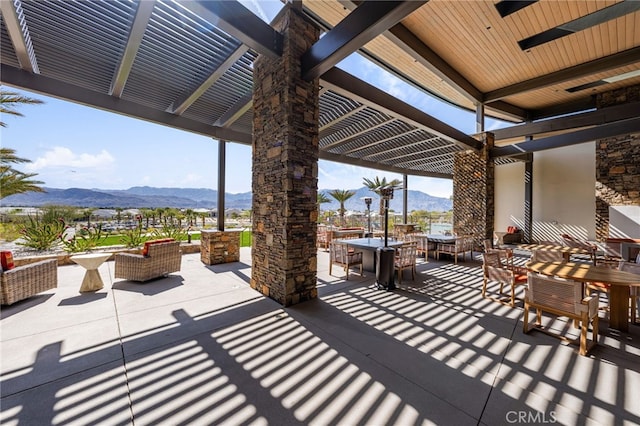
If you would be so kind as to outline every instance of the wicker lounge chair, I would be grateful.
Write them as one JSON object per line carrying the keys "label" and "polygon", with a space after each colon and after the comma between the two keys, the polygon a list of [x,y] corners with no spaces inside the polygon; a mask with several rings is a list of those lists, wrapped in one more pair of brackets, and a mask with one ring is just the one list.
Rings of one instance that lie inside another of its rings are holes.
{"label": "wicker lounge chair", "polygon": [[168,275],[170,273],[179,271],[181,266],[181,259],[180,242],[174,241],[149,245],[147,255],[120,253],[115,255],[115,278],[122,278],[127,280],[144,282],[156,278]]}
{"label": "wicker lounge chair", "polygon": [[5,305],[10,305],[16,302],[33,296],[41,292],[51,289],[57,288],[58,279],[57,276],[57,259],[50,259],[17,267],[9,270],[3,271],[0,275],[1,288],[0,295],[0,304]]}

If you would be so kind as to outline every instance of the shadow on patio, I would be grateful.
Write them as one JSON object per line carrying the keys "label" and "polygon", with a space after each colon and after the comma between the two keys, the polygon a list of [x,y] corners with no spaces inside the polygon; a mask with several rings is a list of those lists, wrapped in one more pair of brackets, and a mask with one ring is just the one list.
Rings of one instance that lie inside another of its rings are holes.
{"label": "shadow on patio", "polygon": [[[184,255],[181,273],[145,284],[113,280],[113,262],[100,267],[106,287],[95,294],[77,294],[84,270],[76,266],[59,267],[59,288],[2,310],[2,424],[320,424],[454,424],[540,423],[589,424],[640,423],[640,410],[636,392],[640,387],[640,333],[637,326],[622,335],[608,331],[605,319],[599,346],[587,357],[579,357],[576,347],[540,333],[522,334],[522,302],[515,308],[479,297],[482,280],[478,261],[455,265],[445,262],[419,263],[415,282],[405,276],[402,287],[393,293],[375,290],[374,274],[352,275],[348,281],[328,275],[327,253],[319,252],[319,299],[285,308],[249,289],[250,251],[243,248],[240,263],[206,267],[196,255]],[[570,323],[561,319],[554,322],[555,328],[577,336]]]}

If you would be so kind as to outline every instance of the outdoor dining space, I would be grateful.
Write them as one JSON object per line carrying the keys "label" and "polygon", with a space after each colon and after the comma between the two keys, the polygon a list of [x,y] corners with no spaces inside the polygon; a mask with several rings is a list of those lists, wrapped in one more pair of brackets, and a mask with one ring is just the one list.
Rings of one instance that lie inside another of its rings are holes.
{"label": "outdoor dining space", "polygon": [[[561,340],[542,333],[523,333],[524,285],[515,288],[516,303],[511,307],[507,290],[500,296],[498,282],[489,281],[487,292],[500,297],[483,299],[482,252],[456,265],[452,260],[416,257],[416,278],[406,272],[394,291],[377,290],[374,273],[350,273],[348,281],[340,269],[329,274],[329,251],[317,250],[317,299],[286,308],[250,288],[251,248],[241,248],[239,262],[211,265],[202,264],[199,253],[183,255],[181,270],[143,284],[115,277],[114,261],[108,261],[97,267],[105,287],[93,292],[79,292],[85,269],[79,265],[58,266],[58,287],[1,309],[2,424],[346,424],[439,424],[446,425],[507,424],[523,416],[535,423],[582,424],[640,424],[640,412],[636,390],[640,388],[640,326],[631,323],[626,333],[610,327],[608,311],[599,309],[599,343],[583,356],[571,341],[581,336],[569,318],[542,313],[545,326],[567,339]],[[514,248],[513,264],[525,266],[530,253]],[[607,305],[607,295],[599,294],[600,305]]]}

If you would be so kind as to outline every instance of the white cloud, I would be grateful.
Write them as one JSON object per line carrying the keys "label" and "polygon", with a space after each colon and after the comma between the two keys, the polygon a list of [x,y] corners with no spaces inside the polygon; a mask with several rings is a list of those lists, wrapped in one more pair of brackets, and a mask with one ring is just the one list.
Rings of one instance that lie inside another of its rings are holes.
{"label": "white cloud", "polygon": [[74,153],[71,149],[64,147],[55,147],[51,150],[45,152],[43,156],[39,157],[34,161],[25,166],[30,171],[37,171],[49,168],[59,167],[86,168],[105,168],[111,166],[115,161],[114,157],[107,151],[103,150],[97,154],[82,153],[78,154]]}

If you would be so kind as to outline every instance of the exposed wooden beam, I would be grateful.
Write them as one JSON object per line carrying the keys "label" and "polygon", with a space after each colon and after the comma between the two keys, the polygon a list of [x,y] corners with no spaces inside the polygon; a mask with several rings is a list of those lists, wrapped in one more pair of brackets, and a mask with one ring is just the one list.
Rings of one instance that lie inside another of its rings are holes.
{"label": "exposed wooden beam", "polygon": [[480,150],[482,146],[481,142],[423,112],[412,106],[349,74],[337,68],[333,68],[322,75],[322,84],[327,86],[333,91],[367,105],[374,109],[407,122],[412,125],[424,129],[460,146],[466,149]]}
{"label": "exposed wooden beam", "polygon": [[493,133],[496,140],[501,140],[538,134],[604,124],[626,119],[640,116],[640,102],[614,106],[593,111],[530,123],[494,130]]}
{"label": "exposed wooden beam", "polygon": [[243,43],[258,53],[275,59],[282,55],[283,47],[283,36],[278,32],[237,1],[232,0],[218,1],[175,0],[181,5]]}
{"label": "exposed wooden beam", "polygon": [[617,121],[612,123],[605,124],[591,128],[535,140],[526,141],[511,145],[493,148],[490,152],[490,157],[510,156],[516,154],[534,152],[589,142],[604,138],[640,132],[640,117],[630,119]]}
{"label": "exposed wooden beam", "polygon": [[321,38],[306,52],[302,56],[301,60],[302,66],[302,78],[309,81],[320,76],[350,54],[354,52],[422,6],[426,1],[413,0],[409,1],[374,1],[370,0],[362,3],[352,12]]}
{"label": "exposed wooden beam", "polygon": [[485,93],[484,98],[484,102],[492,102],[507,97],[542,88],[602,72],[638,62],[640,59],[640,47],[636,47],[621,52],[547,74],[505,87]]}
{"label": "exposed wooden beam", "polygon": [[156,0],[151,0],[147,1],[139,1],[133,23],[130,30],[128,40],[117,69],[112,79],[110,91],[111,95],[119,98],[121,97],[127,80],[131,70],[148,24],[155,6]]}
{"label": "exposed wooden beam", "polygon": [[2,0],[0,3],[0,9],[6,30],[10,38],[19,63],[21,68],[31,73],[39,73],[36,56],[33,48],[28,27],[25,20],[20,0],[14,1]]}

